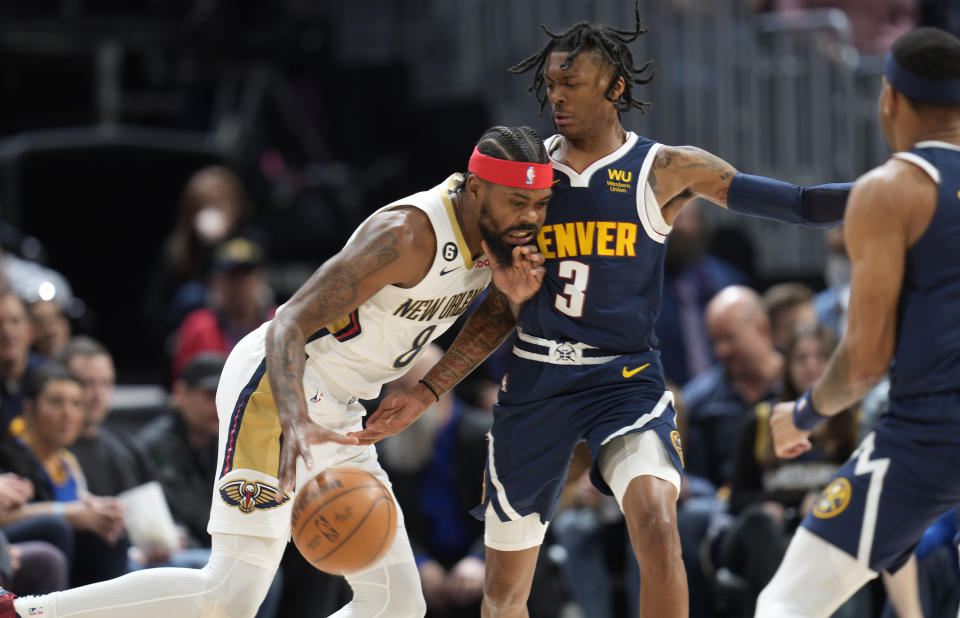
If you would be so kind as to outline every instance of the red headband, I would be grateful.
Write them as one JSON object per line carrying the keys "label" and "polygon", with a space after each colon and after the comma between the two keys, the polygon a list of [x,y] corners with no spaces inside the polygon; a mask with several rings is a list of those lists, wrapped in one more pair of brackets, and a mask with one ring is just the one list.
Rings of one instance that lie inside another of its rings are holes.
{"label": "red headband", "polygon": [[475,147],[469,162],[468,170],[484,180],[497,184],[526,189],[543,189],[552,187],[553,177],[553,169],[550,163],[545,164],[504,160],[484,155]]}

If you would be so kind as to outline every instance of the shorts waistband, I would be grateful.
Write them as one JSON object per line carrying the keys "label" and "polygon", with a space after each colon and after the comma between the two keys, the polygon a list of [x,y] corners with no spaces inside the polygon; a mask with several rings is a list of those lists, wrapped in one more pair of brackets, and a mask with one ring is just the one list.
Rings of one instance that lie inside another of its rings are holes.
{"label": "shorts waistband", "polygon": [[515,356],[526,359],[541,362],[560,365],[586,365],[603,364],[619,357],[619,354],[597,348],[581,342],[571,341],[558,341],[542,338],[527,334],[518,328],[517,339],[512,351]]}

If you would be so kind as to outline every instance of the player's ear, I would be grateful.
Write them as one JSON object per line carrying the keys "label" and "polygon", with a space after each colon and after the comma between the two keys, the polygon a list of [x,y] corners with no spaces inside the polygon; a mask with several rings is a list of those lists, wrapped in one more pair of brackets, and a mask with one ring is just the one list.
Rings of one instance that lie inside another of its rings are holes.
{"label": "player's ear", "polygon": [[625,79],[621,76],[617,75],[611,87],[608,92],[610,100],[618,101],[625,91]]}
{"label": "player's ear", "polygon": [[466,184],[466,191],[470,199],[476,200],[478,203],[482,201],[482,194],[484,182],[482,182],[480,178],[474,174],[470,174],[467,179]]}

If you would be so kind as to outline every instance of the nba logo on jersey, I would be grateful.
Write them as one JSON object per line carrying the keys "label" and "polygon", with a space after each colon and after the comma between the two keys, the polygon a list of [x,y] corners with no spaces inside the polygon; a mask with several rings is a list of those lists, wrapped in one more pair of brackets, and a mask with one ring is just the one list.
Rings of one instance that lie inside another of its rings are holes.
{"label": "nba logo on jersey", "polygon": [[533,166],[529,166],[526,171],[526,185],[532,185],[535,181],[535,169]]}

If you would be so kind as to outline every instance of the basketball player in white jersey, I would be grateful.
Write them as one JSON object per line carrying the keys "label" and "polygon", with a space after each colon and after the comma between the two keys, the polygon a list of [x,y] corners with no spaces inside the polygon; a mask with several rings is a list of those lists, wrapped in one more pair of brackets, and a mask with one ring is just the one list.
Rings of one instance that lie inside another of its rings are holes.
{"label": "basketball player in white jersey", "polygon": [[[220,422],[220,455],[209,527],[213,542],[210,562],[202,569],[147,569],[106,582],[38,597],[19,598],[0,590],[0,617],[89,618],[252,617],[266,594],[290,536],[290,517],[295,490],[321,470],[342,465],[367,470],[390,488],[373,446],[361,446],[345,433],[360,430],[363,410],[357,399],[376,397],[382,384],[405,374],[428,343],[447,329],[494,280],[485,301],[491,333],[505,330],[498,321],[513,323],[516,307],[533,295],[543,278],[543,258],[532,244],[545,215],[553,173],[541,136],[529,128],[493,127],[482,136],[470,160],[468,175],[454,174],[434,188],[397,201],[375,212],[362,224],[339,253],[322,265],[269,322],[243,339],[228,357],[216,396]],[[395,539],[383,558],[366,570],[347,577],[355,597],[334,617],[420,617],[426,610],[415,563],[401,514]],[[478,347],[500,344],[484,340],[482,328],[476,335]]]}

